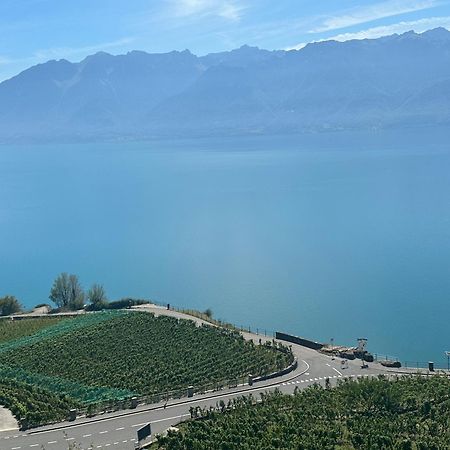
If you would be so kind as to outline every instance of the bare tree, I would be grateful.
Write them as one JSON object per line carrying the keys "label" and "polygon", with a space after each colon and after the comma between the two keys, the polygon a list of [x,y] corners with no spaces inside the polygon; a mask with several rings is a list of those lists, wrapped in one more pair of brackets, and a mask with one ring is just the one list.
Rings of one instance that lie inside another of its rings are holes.
{"label": "bare tree", "polygon": [[49,298],[59,307],[68,308],[73,310],[82,308],[84,304],[85,295],[79,281],[77,276],[73,274],[61,273],[55,280],[51,289]]}
{"label": "bare tree", "polygon": [[107,303],[107,299],[106,292],[103,285],[97,284],[93,284],[89,290],[87,294],[88,299],[92,306],[92,309],[98,310],[103,308]]}

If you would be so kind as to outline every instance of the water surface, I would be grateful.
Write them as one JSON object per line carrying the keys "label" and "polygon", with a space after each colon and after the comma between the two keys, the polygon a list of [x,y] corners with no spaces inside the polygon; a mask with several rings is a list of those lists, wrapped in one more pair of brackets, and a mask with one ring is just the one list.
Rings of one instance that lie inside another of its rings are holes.
{"label": "water surface", "polygon": [[408,139],[397,137],[329,135],[320,138],[310,137],[259,138],[140,143],[14,146],[0,146],[0,294],[14,294],[29,306],[46,301],[53,278],[62,271],[77,273],[85,287],[96,281],[104,284],[111,299],[127,296],[143,297],[199,309],[211,308],[217,317],[242,325],[290,332],[320,340],[354,344],[357,337],[367,337],[371,351],[399,356],[403,360],[444,362],[443,351],[449,350],[450,250],[450,150],[431,139]]}

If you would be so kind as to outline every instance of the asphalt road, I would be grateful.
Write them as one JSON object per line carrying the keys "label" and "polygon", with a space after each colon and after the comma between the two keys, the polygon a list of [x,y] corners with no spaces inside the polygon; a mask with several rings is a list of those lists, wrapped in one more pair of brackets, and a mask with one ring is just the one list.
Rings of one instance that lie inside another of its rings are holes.
{"label": "asphalt road", "polygon": [[[292,394],[295,388],[304,389],[316,383],[324,385],[327,377],[334,386],[340,378],[356,378],[364,376],[375,376],[386,371],[378,364],[369,364],[368,368],[362,369],[359,361],[348,361],[347,368],[342,368],[340,357],[335,359],[310,349],[292,344],[292,349],[299,362],[297,369],[289,374],[272,380],[256,383],[252,386],[243,386],[205,394],[196,395],[192,398],[187,398],[170,401],[165,405],[163,403],[141,406],[136,409],[107,414],[89,419],[78,419],[73,422],[66,422],[53,426],[37,428],[25,432],[13,431],[0,433],[0,450],[67,450],[71,445],[78,449],[110,449],[133,450],[137,441],[137,429],[151,422],[152,435],[160,433],[190,417],[189,408],[198,406],[203,407],[216,406],[222,399],[226,404],[229,399],[250,394],[257,397],[262,393],[278,389],[285,393]],[[174,315],[181,317],[185,315],[156,307],[144,308],[156,313]],[[244,333],[247,339],[259,340],[260,336]]]}

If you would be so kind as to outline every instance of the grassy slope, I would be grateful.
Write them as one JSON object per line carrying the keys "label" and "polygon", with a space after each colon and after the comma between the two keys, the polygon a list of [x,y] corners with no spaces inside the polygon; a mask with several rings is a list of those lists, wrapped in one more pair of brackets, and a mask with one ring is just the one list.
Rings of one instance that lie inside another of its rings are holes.
{"label": "grassy slope", "polygon": [[38,318],[17,320],[5,319],[0,320],[0,344],[6,342],[20,338],[25,336],[29,336],[42,329],[49,327],[58,323],[61,319],[57,317],[51,317],[49,318]]}
{"label": "grassy slope", "polygon": [[156,448],[171,450],[185,449],[208,450],[218,449],[225,450],[237,449],[244,450],[298,449],[345,450],[359,449],[446,450],[450,449],[450,379],[436,378],[430,379],[412,378],[398,381],[376,380],[363,380],[359,382],[345,382],[340,387],[330,390],[314,387],[290,396],[278,394],[266,396],[261,403],[256,405],[248,400],[238,402],[224,413],[215,412],[200,420],[189,422],[182,426],[180,433],[169,434],[168,438],[162,438]]}

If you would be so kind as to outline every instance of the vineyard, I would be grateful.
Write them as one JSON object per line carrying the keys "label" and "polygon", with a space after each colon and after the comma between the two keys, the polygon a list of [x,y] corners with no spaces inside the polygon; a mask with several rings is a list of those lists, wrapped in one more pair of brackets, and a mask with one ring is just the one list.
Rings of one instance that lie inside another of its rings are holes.
{"label": "vineyard", "polygon": [[60,319],[56,317],[50,318],[31,319],[17,320],[12,320],[9,318],[0,320],[0,344],[9,341],[17,339],[25,336],[29,336],[37,332],[42,329],[55,325]]}
{"label": "vineyard", "polygon": [[450,379],[438,377],[427,379],[417,377],[390,381],[381,377],[377,379],[344,382],[336,389],[329,390],[316,386],[289,396],[276,393],[261,396],[261,403],[252,397],[242,398],[221,406],[220,411],[201,410],[190,413],[200,418],[182,425],[179,432],[171,432],[165,437],[160,437],[153,449],[166,450],[194,449],[199,450],[268,450],[275,449],[332,450],[369,450],[373,449],[424,450],[448,450],[450,446]]}
{"label": "vineyard", "polygon": [[19,382],[13,379],[5,379],[2,377],[0,384],[0,404],[9,409],[20,423],[23,428],[42,425],[48,423],[65,420],[70,409],[79,407],[80,403],[73,400],[66,396],[53,394],[44,389],[24,383]]}
{"label": "vineyard", "polygon": [[[269,345],[256,345],[246,340],[235,331],[209,326],[197,326],[193,321],[136,312],[110,311],[105,313],[88,314],[72,319],[65,319],[45,328],[41,326],[34,334],[24,333],[15,339],[0,344],[0,390],[12,381],[28,388],[20,392],[25,395],[29,392],[28,387],[36,387],[48,393],[51,403],[57,398],[65,398],[74,403],[85,406],[112,400],[120,401],[135,396],[151,395],[180,390],[186,391],[188,386],[193,385],[195,390],[201,390],[204,385],[227,380],[235,380],[248,374],[263,375],[285,367],[292,361],[292,354],[278,350]],[[8,399],[6,394],[3,404],[16,402],[15,398]],[[36,425],[36,420],[27,419],[27,425]],[[55,401],[55,412],[59,402]]]}
{"label": "vineyard", "polygon": [[53,338],[79,330],[95,324],[101,323],[126,314],[121,311],[111,311],[100,314],[85,314],[75,318],[56,318],[36,319],[39,324],[34,326],[38,328],[33,332],[33,319],[29,319],[20,321],[15,320],[10,322],[10,336],[14,335],[14,327],[19,330],[17,337],[0,344],[0,353],[4,353],[13,349],[28,346],[37,342],[47,341]]}

